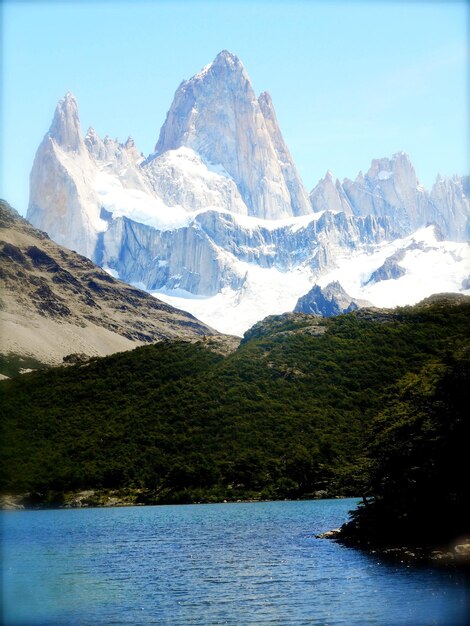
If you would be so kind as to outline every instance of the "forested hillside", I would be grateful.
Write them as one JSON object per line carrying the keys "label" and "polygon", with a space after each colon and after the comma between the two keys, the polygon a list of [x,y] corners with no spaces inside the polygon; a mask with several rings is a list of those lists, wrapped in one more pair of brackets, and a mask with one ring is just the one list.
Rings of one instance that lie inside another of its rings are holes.
{"label": "forested hillside", "polygon": [[[320,490],[332,495],[361,495],[387,497],[388,490],[412,495],[413,484],[425,484],[423,499],[434,493],[446,505],[464,489],[460,461],[464,456],[463,388],[468,389],[468,349],[470,333],[470,297],[443,296],[409,307],[387,311],[368,309],[328,319],[295,313],[269,318],[251,328],[237,350],[225,357],[212,349],[212,338],[197,343],[165,342],[81,364],[32,373],[0,383],[2,413],[1,452],[2,456],[1,487],[3,493],[29,493],[36,501],[60,504],[66,492],[83,489],[127,489],[136,502],[151,503],[311,497]],[[455,457],[456,466],[441,476],[446,459]]]}

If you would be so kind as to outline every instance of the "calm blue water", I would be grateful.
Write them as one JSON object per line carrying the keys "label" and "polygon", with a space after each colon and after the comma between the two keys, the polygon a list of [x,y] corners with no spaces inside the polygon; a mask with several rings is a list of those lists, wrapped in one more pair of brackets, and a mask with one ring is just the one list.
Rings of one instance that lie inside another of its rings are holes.
{"label": "calm blue water", "polygon": [[375,624],[381,626],[410,625],[465,626],[470,620],[467,604],[470,591],[461,575],[389,565],[329,541],[315,539],[314,534],[339,526],[346,518],[348,510],[354,507],[355,500],[311,501],[16,512],[2,513],[2,544],[4,624],[82,624],[147,624],[177,625],[216,624],[245,625],[250,624],[356,626]]}

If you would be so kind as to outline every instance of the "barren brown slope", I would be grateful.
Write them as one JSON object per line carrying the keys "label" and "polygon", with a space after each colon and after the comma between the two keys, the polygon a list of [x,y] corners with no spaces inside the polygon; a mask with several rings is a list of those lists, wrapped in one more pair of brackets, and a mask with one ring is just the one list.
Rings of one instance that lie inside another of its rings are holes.
{"label": "barren brown slope", "polygon": [[63,357],[72,353],[83,353],[90,356],[97,356],[130,349],[142,344],[168,339],[181,339],[190,340],[216,334],[213,330],[189,314],[164,303],[142,291],[115,279],[86,258],[53,242],[46,234],[36,229],[5,202],[0,200],[0,276],[2,282],[0,316],[1,352],[2,356],[15,355],[50,365],[62,363]]}

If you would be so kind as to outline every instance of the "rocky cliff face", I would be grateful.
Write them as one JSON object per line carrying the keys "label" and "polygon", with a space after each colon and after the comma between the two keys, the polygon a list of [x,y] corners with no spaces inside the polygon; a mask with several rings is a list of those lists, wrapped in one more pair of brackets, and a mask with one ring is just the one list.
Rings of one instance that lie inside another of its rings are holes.
{"label": "rocky cliff face", "polygon": [[406,234],[426,224],[426,215],[430,209],[429,202],[423,188],[420,184],[413,167],[407,155],[402,152],[395,155],[390,159],[386,158],[373,160],[371,166],[365,176],[359,175],[354,182],[347,179],[343,182],[343,188],[357,214],[370,214],[380,216],[387,215],[395,227]]}
{"label": "rocky cliff face", "polygon": [[33,165],[30,177],[30,197],[28,213],[28,219],[51,236],[56,241],[80,252],[89,257],[93,256],[98,233],[105,226],[100,219],[99,201],[95,189],[95,172],[82,136],[76,99],[68,92],[57,106],[51,126],[38,149]]}
{"label": "rocky cliff face", "polygon": [[357,215],[372,215],[386,217],[395,231],[402,235],[406,235],[417,229],[432,223],[439,226],[445,238],[455,241],[465,241],[469,238],[470,228],[470,202],[465,190],[463,177],[443,178],[439,176],[430,193],[421,185],[409,158],[403,151],[390,158],[375,159],[364,176],[361,171],[355,180],[345,179],[341,184],[338,179],[334,184],[331,171],[317,185],[310,194],[310,200],[315,211],[322,211],[327,208]]}
{"label": "rocky cliff face", "polygon": [[206,211],[195,216],[190,225],[174,230],[161,231],[125,218],[112,220],[107,231],[102,236],[101,264],[114,270],[126,281],[142,283],[151,291],[162,289],[181,289],[190,293],[212,297],[226,287],[235,291],[244,285],[246,273],[250,265],[266,269],[272,268],[282,272],[288,272],[300,267],[312,272],[320,272],[329,266],[338,249],[355,249],[364,244],[376,244],[390,236],[390,230],[386,220],[375,218],[352,218],[341,214],[325,213],[317,220],[313,219],[304,224],[291,223],[274,228],[265,223],[240,222],[236,215],[222,214],[216,211]]}
{"label": "rocky cliff face", "polygon": [[264,117],[265,123],[280,166],[282,174],[290,196],[291,211],[292,215],[300,215],[307,214],[311,212],[310,202],[287,146],[282,136],[271,97],[268,92],[263,92],[258,99],[258,102]]}
{"label": "rocky cliff face", "polygon": [[356,300],[347,294],[339,282],[335,281],[322,288],[317,284],[304,296],[299,299],[294,309],[294,313],[304,313],[324,317],[329,317],[353,311],[366,306],[371,306],[371,303],[361,300]]}
{"label": "rocky cliff face", "polygon": [[278,125],[269,95],[263,94],[257,99],[246,71],[237,56],[223,50],[212,63],[191,79],[182,83],[177,91],[156,145],[154,153],[158,156],[170,150],[186,147],[199,154],[208,166],[221,166],[236,185],[250,215],[270,219],[276,219],[311,213],[307,196],[283,139]]}
{"label": "rocky cliff face", "polygon": [[447,238],[457,241],[465,241],[470,239],[470,190],[467,183],[468,177],[459,177],[445,178],[438,176],[430,194],[430,199],[437,211],[435,221],[439,226]]}
{"label": "rocky cliff face", "polygon": [[315,212],[319,212],[327,210],[344,212],[348,215],[353,215],[354,211],[339,180],[334,181],[332,172],[328,171],[323,179],[322,178],[310,194],[310,201]]}
{"label": "rocky cliff face", "polygon": [[381,281],[396,280],[405,275],[406,275],[406,270],[398,263],[405,258],[405,250],[401,249],[389,257],[386,258],[384,262],[380,267],[373,271],[368,279],[364,284],[368,285],[372,283],[376,283]]}

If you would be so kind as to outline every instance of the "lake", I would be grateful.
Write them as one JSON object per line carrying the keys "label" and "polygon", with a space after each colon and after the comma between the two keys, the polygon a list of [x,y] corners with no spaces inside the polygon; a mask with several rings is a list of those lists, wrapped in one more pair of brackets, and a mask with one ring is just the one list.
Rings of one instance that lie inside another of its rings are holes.
{"label": "lake", "polygon": [[388,564],[351,548],[315,538],[315,534],[340,526],[356,503],[353,499],[307,501],[35,511],[2,512],[3,624],[86,625],[90,624],[229,625],[301,625],[389,626],[402,625],[464,626],[470,622],[468,581],[463,574]]}

